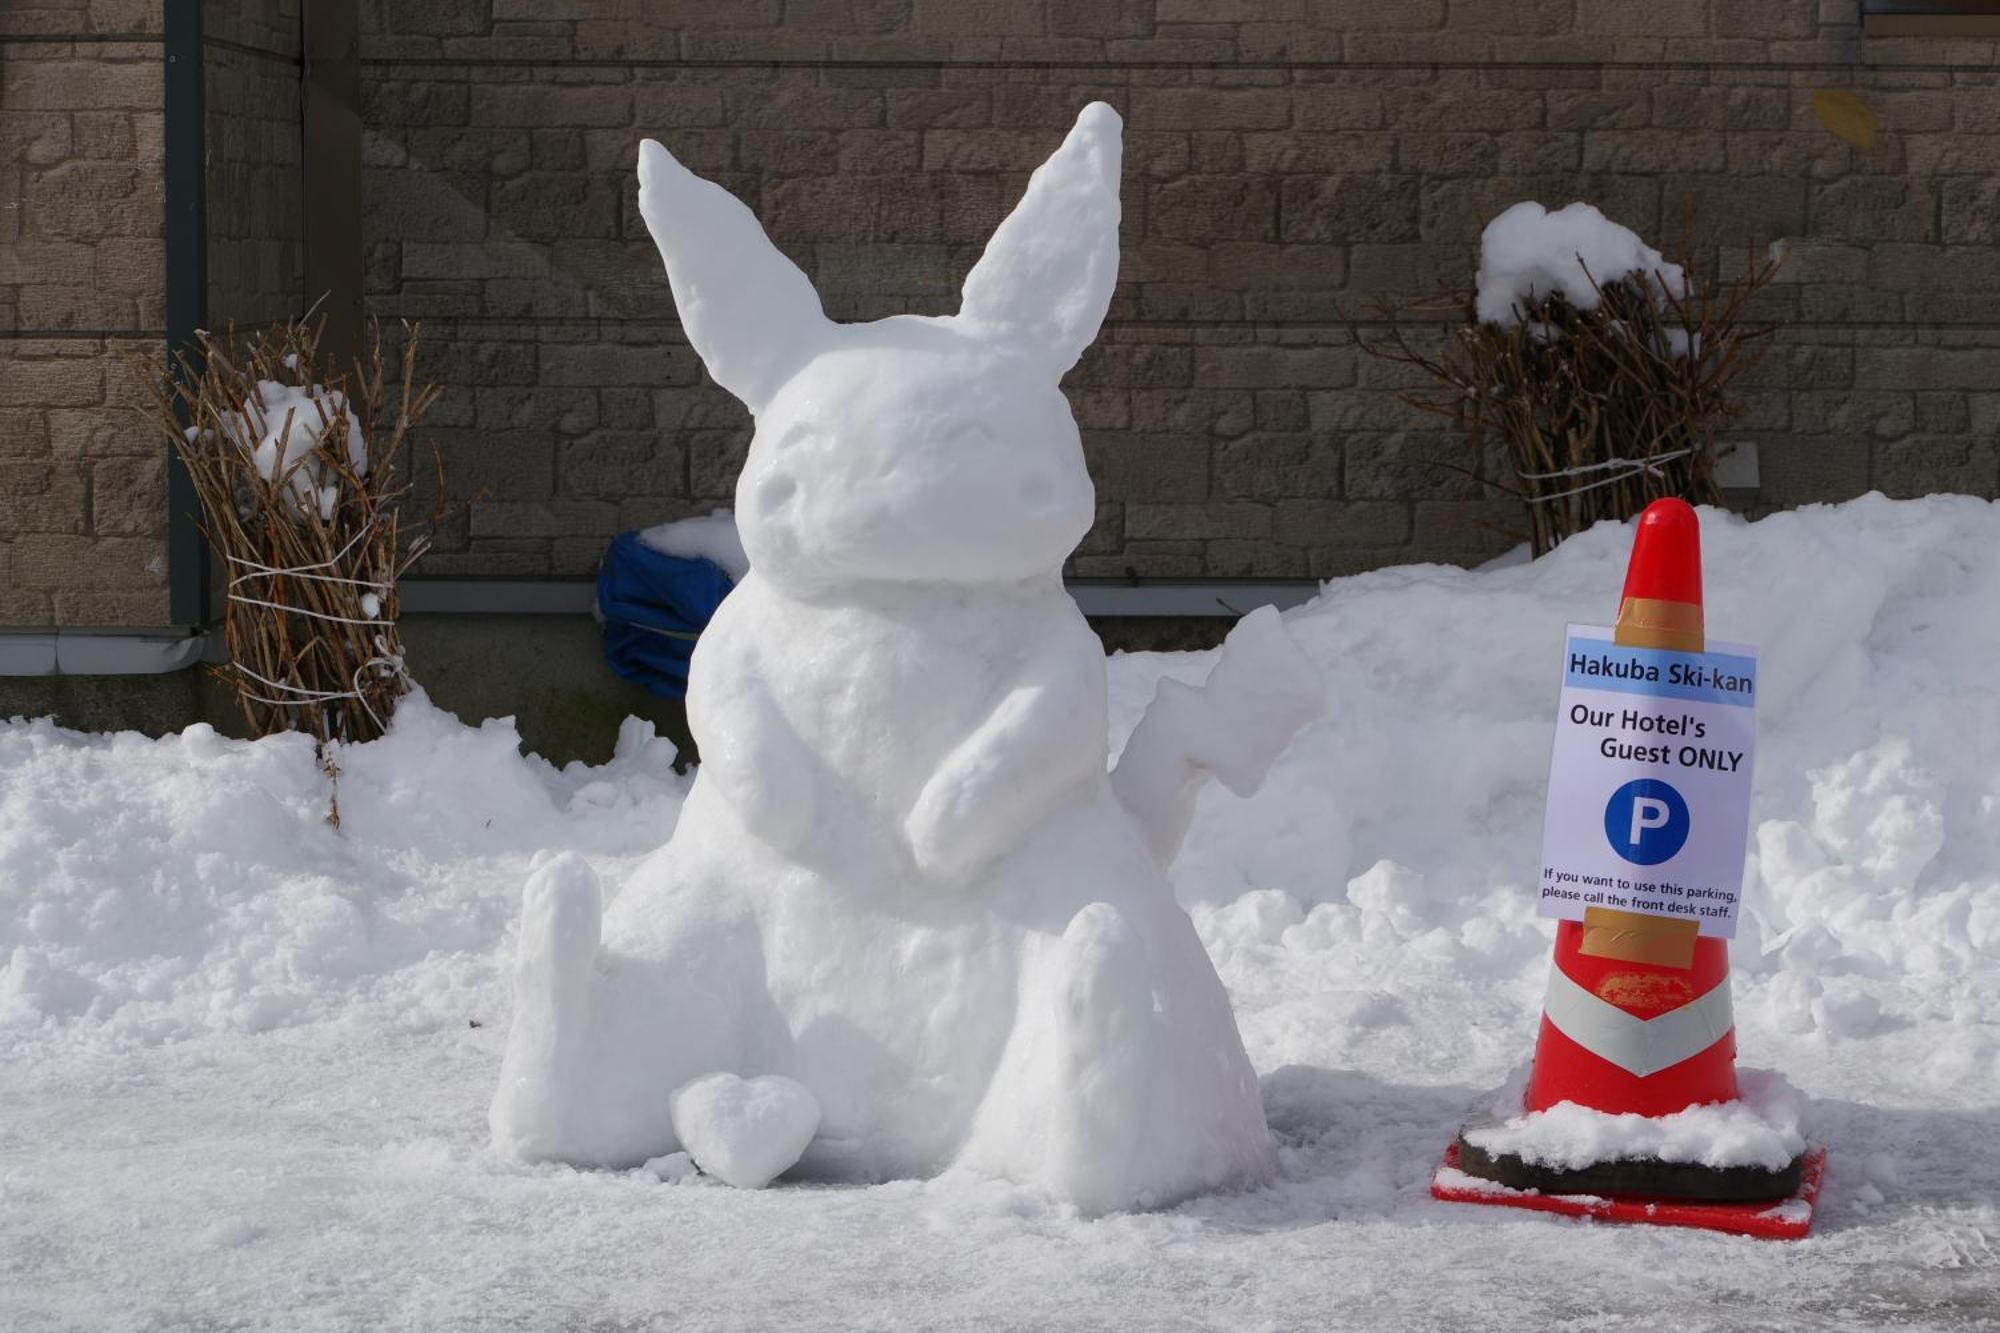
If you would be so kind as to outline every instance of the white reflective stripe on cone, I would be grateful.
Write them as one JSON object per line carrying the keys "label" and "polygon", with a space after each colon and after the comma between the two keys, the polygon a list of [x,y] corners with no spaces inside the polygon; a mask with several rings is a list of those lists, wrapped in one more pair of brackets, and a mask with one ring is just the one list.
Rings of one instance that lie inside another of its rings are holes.
{"label": "white reflective stripe on cone", "polygon": [[1703,996],[1677,1009],[1648,1019],[1640,1019],[1584,988],[1557,967],[1551,967],[1544,1012],[1551,1023],[1567,1037],[1599,1057],[1642,1078],[1703,1052],[1731,1030],[1734,1019],[1727,976]]}

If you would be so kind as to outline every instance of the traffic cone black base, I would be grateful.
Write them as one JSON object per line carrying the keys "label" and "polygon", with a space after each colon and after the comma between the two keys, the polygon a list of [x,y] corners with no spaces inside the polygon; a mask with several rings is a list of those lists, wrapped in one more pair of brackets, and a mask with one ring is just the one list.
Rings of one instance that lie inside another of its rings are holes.
{"label": "traffic cone black base", "polygon": [[1699,1163],[1671,1162],[1648,1158],[1619,1159],[1568,1169],[1528,1161],[1515,1154],[1489,1154],[1461,1137],[1456,1145],[1459,1171],[1514,1189],[1550,1194],[1583,1194],[1655,1200],[1667,1199],[1709,1203],[1768,1203],[1793,1197],[1799,1190],[1806,1158],[1803,1153],[1783,1169],[1773,1170],[1755,1166],[1710,1167]]}
{"label": "traffic cone black base", "polygon": [[1824,1174],[1825,1150],[1814,1148],[1802,1157],[1798,1185],[1791,1195],[1779,1201],[1699,1202],[1667,1198],[1615,1197],[1592,1193],[1538,1193],[1471,1176],[1460,1169],[1460,1144],[1448,1147],[1443,1164],[1433,1177],[1432,1197],[1448,1202],[1503,1206],[1599,1220],[1703,1229],[1775,1240],[1803,1239],[1810,1231]]}

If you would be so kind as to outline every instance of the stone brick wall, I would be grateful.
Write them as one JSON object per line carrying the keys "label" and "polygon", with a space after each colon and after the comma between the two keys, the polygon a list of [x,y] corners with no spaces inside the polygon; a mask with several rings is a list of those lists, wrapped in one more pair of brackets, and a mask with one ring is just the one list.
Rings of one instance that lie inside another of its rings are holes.
{"label": "stone brick wall", "polygon": [[[163,626],[167,621],[165,444],[147,411],[139,364],[162,349],[166,319],[161,0],[19,0],[0,9],[0,311],[0,626]],[[297,0],[209,0],[206,75],[211,324],[250,323],[299,310]]]}
{"label": "stone brick wall", "polygon": [[[749,435],[748,414],[706,380],[681,335],[633,199],[636,140],[650,133],[743,197],[816,282],[837,319],[953,310],[961,275],[1084,101],[1110,100],[1127,121],[1123,280],[1104,335],[1067,382],[1100,488],[1101,514],[1073,570],[1093,577],[1323,577],[1396,560],[1480,558],[1504,545],[1513,505],[1456,468],[1492,469],[1402,403],[1395,369],[1357,354],[1351,321],[1470,280],[1479,228],[1508,202],[1587,198],[1660,243],[1673,239],[1687,199],[1728,246],[1721,264],[1782,238],[1793,256],[1767,310],[1789,321],[1732,436],[1761,446],[1759,508],[1886,491],[2000,489],[2000,81],[1992,40],[1864,40],[1852,0],[818,0],[362,0],[367,303],[373,315],[424,320],[447,393],[433,418],[460,508],[423,572],[441,577],[587,575],[611,532],[726,502]],[[20,0],[1,11],[0,332],[0,623],[143,623],[162,615],[157,447],[119,415],[117,356],[160,332],[157,0]],[[297,0],[208,0],[213,318],[270,319],[302,304],[296,176]],[[1814,91],[1852,90],[1881,121],[1873,149],[1849,147],[1815,118]]]}
{"label": "stone brick wall", "polygon": [[164,491],[159,434],[137,412],[136,357],[157,349],[164,325],[163,194],[159,3],[31,2],[0,7],[0,370],[0,625],[131,625],[165,621]]}
{"label": "stone brick wall", "polygon": [[[1323,576],[1398,560],[1479,558],[1506,544],[1513,504],[1436,460],[1491,469],[1400,401],[1394,369],[1356,354],[1349,320],[1471,279],[1480,227],[1509,202],[1585,198],[1660,241],[1678,234],[1684,199],[1740,254],[1784,238],[1794,257],[1768,308],[1790,322],[1733,437],[1760,444],[1763,506],[1948,487],[1992,495],[2000,481],[1999,85],[1992,41],[1863,41],[1854,0],[1396,0],[745,0],[727,5],[641,0],[555,5],[497,1],[369,8],[363,23],[370,308],[429,321],[450,389],[437,418],[455,491],[478,498],[425,569],[432,574],[587,574],[612,531],[726,502],[749,434],[748,414],[706,380],[679,335],[665,282],[635,210],[634,142],[649,133],[746,200],[844,319],[947,310],[983,241],[1084,101],[1110,100],[1127,122],[1123,283],[1102,340],[1067,381],[1100,490],[1100,520],[1073,566],[1082,576]],[[1857,91],[1882,122],[1874,149],[1855,150],[1817,123],[1811,94],[1824,86]]]}

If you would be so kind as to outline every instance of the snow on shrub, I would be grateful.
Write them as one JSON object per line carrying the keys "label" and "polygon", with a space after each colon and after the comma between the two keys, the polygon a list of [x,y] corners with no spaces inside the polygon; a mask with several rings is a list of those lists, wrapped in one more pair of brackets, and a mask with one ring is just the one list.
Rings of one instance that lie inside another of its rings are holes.
{"label": "snow on shrub", "polygon": [[1462,470],[1522,500],[1534,555],[1603,518],[1627,519],[1666,495],[1716,505],[1722,498],[1714,476],[1717,430],[1740,413],[1733,386],[1760,359],[1773,328],[1749,321],[1749,303],[1774,277],[1782,255],[1774,247],[1750,264],[1744,279],[1706,284],[1689,275],[1685,243],[1681,262],[1671,263],[1634,233],[1583,202],[1551,212],[1531,201],[1513,205],[1492,220],[1483,232],[1476,292],[1450,298],[1462,317],[1436,353],[1419,347],[1384,306],[1392,331],[1363,350],[1412,369],[1439,391],[1406,395],[1411,405],[1448,418],[1463,431],[1473,456]]}
{"label": "snow on shrub", "polygon": [[1660,252],[1646,245],[1635,233],[1605,217],[1597,208],[1579,201],[1553,212],[1530,200],[1507,208],[1487,225],[1482,236],[1476,307],[1479,320],[1506,327],[1520,322],[1522,310],[1557,295],[1581,312],[1595,310],[1600,305],[1598,283],[1616,283],[1636,275],[1651,278],[1663,296],[1684,297],[1687,288],[1682,266],[1665,262]]}

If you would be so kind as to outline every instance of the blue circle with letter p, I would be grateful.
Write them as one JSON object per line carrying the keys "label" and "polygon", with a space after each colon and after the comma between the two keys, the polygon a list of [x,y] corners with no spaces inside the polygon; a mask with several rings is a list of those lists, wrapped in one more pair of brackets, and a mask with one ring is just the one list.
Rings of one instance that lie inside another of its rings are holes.
{"label": "blue circle with letter p", "polygon": [[1613,792],[1604,812],[1604,829],[1611,847],[1626,861],[1639,865],[1654,866],[1670,859],[1682,849],[1689,835],[1691,822],[1687,803],[1678,791],[1662,779],[1644,778],[1628,782]]}

